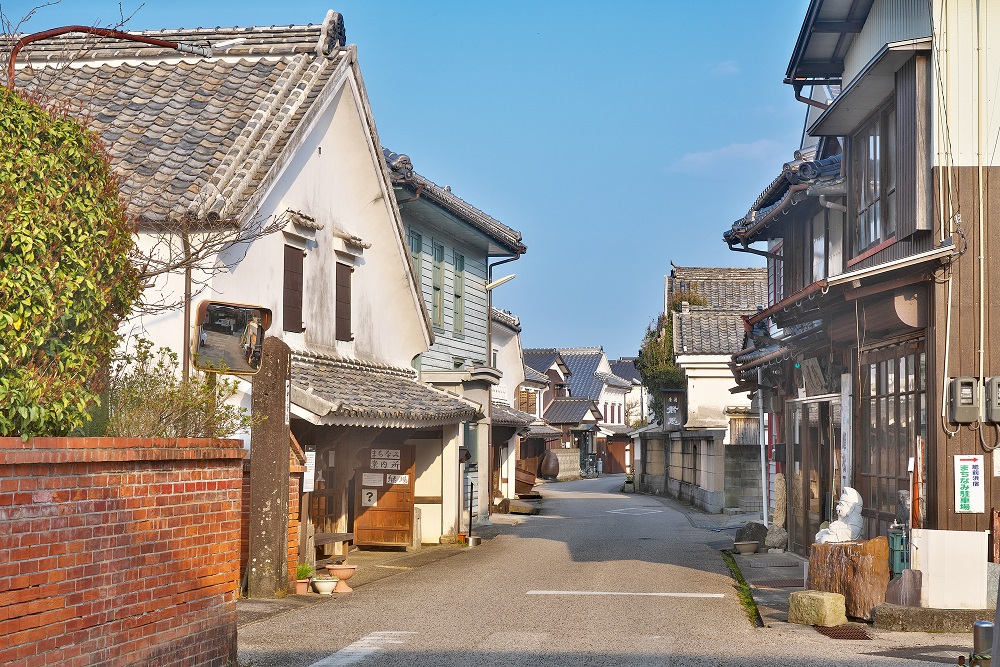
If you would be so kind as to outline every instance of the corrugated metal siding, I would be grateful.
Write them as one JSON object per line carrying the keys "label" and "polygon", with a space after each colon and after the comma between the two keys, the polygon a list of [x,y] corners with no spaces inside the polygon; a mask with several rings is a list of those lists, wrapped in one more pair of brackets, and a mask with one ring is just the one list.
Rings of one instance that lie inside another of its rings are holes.
{"label": "corrugated metal siding", "polygon": [[[937,21],[938,43],[938,55],[942,62],[945,80],[945,96],[949,137],[943,139],[940,115],[944,112],[940,103],[937,75],[934,79],[935,93],[934,102],[936,142],[935,166],[947,164],[944,150],[951,146],[953,166],[971,166],[977,164],[978,130],[977,108],[983,111],[984,164],[1000,165],[1000,151],[994,150],[994,140],[1000,132],[1000,114],[994,110],[1000,91],[1000,81],[997,74],[1000,69],[1000,3],[993,1],[976,2],[949,0],[942,5],[942,0],[935,0],[934,16]],[[979,33],[981,29],[983,64],[981,81],[978,60]],[[977,25],[976,8],[979,4],[981,27]],[[979,100],[979,87],[981,83],[983,100]]]}
{"label": "corrugated metal siding", "polygon": [[884,45],[891,42],[931,36],[931,24],[927,0],[876,0],[861,33],[856,36],[845,58],[845,69],[842,84],[846,87]]}

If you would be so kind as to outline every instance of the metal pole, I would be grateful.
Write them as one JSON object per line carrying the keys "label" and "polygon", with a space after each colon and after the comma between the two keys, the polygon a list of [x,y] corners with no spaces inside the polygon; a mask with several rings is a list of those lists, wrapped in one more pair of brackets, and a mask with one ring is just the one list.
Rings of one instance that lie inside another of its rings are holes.
{"label": "metal pole", "polygon": [[474,482],[471,478],[470,481],[469,506],[470,511],[469,526],[468,533],[468,537],[472,538],[473,526],[473,498]]}
{"label": "metal pole", "polygon": [[761,480],[762,488],[762,519],[764,527],[768,527],[768,480],[766,468],[766,450],[764,416],[763,394],[762,385],[762,367],[758,366],[757,373],[757,381],[758,387],[757,391],[758,403],[759,429],[760,453]]}

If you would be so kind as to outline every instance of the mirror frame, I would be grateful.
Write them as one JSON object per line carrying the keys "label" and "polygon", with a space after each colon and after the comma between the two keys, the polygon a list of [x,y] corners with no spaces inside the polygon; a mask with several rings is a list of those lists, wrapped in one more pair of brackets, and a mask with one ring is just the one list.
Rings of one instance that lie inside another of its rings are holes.
{"label": "mirror frame", "polygon": [[256,346],[262,344],[264,338],[273,321],[272,310],[259,305],[228,302],[205,299],[200,301],[196,310],[196,318],[193,324],[194,333],[192,340],[190,353],[193,366],[202,372],[232,375],[254,375],[260,370],[259,366],[250,370],[242,370],[230,368],[224,370],[203,365],[198,361],[201,355],[202,333],[202,327],[207,323],[208,309],[212,306],[217,306],[242,310],[260,311],[260,318],[261,336]]}

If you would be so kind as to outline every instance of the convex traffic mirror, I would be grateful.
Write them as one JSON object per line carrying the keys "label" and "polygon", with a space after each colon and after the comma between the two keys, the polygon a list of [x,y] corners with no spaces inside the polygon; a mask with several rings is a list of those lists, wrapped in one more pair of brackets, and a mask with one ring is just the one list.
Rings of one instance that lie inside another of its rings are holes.
{"label": "convex traffic mirror", "polygon": [[234,374],[254,374],[260,369],[262,345],[265,333],[271,323],[272,314],[270,310],[258,306],[207,301],[198,304],[196,334],[193,344],[193,358],[195,367],[204,371]]}

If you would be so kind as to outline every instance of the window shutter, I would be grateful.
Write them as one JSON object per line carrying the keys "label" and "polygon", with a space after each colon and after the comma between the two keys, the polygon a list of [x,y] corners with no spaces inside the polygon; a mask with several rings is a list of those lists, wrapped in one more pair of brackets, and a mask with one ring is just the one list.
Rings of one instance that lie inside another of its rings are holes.
{"label": "window shutter", "polygon": [[336,334],[336,339],[340,341],[352,341],[351,304],[352,278],[353,268],[345,264],[337,263],[336,268],[335,322]]}
{"label": "window shutter", "polygon": [[302,250],[285,244],[284,249],[283,304],[283,331],[299,333],[303,330],[302,321],[304,254]]}

